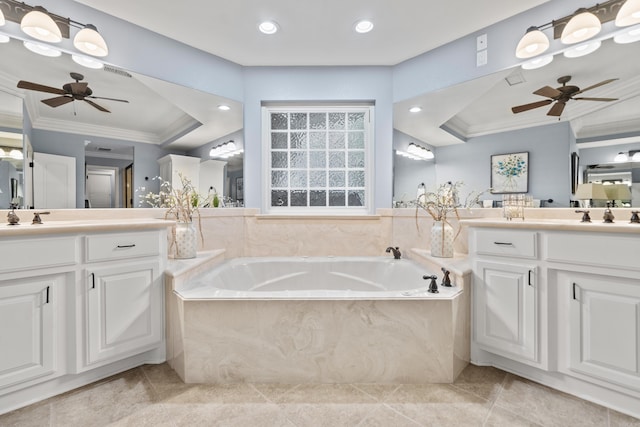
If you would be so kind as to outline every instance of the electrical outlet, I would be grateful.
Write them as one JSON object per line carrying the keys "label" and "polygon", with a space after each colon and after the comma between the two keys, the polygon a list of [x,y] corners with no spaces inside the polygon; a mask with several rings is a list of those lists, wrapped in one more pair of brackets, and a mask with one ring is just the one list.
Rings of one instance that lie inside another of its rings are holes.
{"label": "electrical outlet", "polygon": [[477,51],[481,51],[486,49],[488,48],[487,41],[487,35],[486,33],[477,37]]}
{"label": "electrical outlet", "polygon": [[487,50],[486,49],[478,52],[477,53],[477,64],[476,62],[477,67],[483,66],[487,64],[488,58]]}

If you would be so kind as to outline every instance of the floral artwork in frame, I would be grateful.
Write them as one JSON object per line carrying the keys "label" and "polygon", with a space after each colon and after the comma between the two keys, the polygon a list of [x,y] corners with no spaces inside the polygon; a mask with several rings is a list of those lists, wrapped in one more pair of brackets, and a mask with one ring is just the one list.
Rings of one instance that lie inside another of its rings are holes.
{"label": "floral artwork in frame", "polygon": [[516,193],[524,193],[528,192],[528,175],[529,169],[528,152],[515,153],[495,155],[491,155],[491,191],[493,194]]}

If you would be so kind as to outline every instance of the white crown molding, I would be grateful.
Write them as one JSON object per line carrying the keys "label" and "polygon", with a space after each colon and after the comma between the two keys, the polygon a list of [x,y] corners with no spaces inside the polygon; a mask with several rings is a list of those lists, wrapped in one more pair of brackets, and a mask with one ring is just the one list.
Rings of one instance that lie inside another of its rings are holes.
{"label": "white crown molding", "polygon": [[[168,126],[164,130],[159,136],[158,134],[158,139],[163,143],[177,136],[182,137],[182,133],[188,130],[193,130],[198,128],[202,124],[196,120],[192,117],[187,114],[183,114],[182,116],[175,120]],[[211,141],[203,141],[202,144],[206,143]]]}
{"label": "white crown molding", "polygon": [[113,128],[105,126],[90,125],[68,121],[45,118],[40,117],[34,120],[32,117],[32,127],[36,129],[43,130],[76,134],[88,136],[109,138],[129,141],[146,143],[158,145],[160,142],[158,135],[146,132],[133,131],[129,130]]}
{"label": "white crown molding", "polygon": [[0,112],[0,123],[2,123],[3,127],[18,129],[23,129],[23,120],[22,115],[7,113],[9,112]]}

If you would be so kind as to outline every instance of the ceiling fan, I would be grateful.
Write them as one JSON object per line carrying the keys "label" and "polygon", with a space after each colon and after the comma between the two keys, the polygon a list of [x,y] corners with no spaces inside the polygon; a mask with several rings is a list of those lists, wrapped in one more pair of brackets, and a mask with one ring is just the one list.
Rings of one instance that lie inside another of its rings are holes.
{"label": "ceiling fan", "polygon": [[71,72],[70,75],[76,82],[64,84],[62,89],[52,87],[22,80],[18,82],[17,88],[19,88],[61,95],[53,98],[41,100],[45,104],[55,108],[73,101],[77,100],[86,102],[100,111],[110,113],[110,111],[89,99],[98,99],[122,102],[129,102],[126,100],[93,96],[93,91],[89,87],[87,82],[81,82],[85,77],[79,73]]}
{"label": "ceiling fan", "polygon": [[618,98],[603,98],[581,97],[573,97],[584,92],[612,82],[619,79],[615,78],[606,80],[583,89],[572,85],[565,85],[571,80],[571,76],[562,76],[556,80],[563,86],[556,88],[545,86],[532,93],[549,98],[545,100],[535,102],[518,106],[512,107],[512,113],[518,113],[548,105],[555,102],[546,115],[559,117],[562,113],[566,105],[569,100],[601,101],[607,102],[616,101]]}

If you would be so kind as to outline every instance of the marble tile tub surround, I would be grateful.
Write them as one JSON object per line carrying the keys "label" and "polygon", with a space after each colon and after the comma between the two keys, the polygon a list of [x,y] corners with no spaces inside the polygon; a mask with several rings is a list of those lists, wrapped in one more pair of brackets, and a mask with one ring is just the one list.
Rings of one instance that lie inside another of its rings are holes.
{"label": "marble tile tub surround", "polygon": [[150,426],[189,427],[205,426],[306,427],[378,426],[382,427],[435,426],[443,427],[476,426],[542,427],[551,426],[576,427],[640,427],[640,420],[560,392],[494,368],[469,365],[453,384],[271,384],[248,383],[234,384],[185,384],[167,364],[144,365],[81,388],[0,416],[0,425],[22,427]]}

